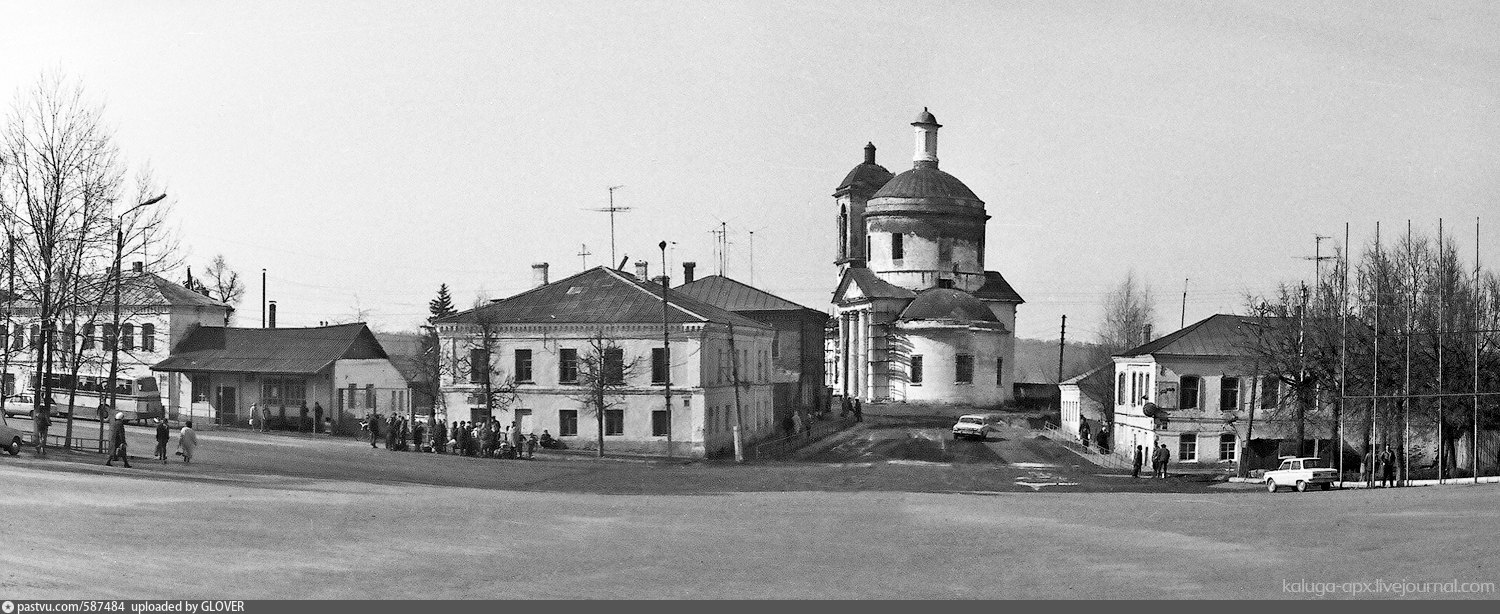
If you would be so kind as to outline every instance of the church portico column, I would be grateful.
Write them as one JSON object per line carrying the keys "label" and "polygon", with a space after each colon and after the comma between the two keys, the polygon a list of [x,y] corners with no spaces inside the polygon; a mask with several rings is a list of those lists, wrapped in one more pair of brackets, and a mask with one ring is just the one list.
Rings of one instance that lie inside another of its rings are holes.
{"label": "church portico column", "polygon": [[838,331],[836,345],[836,374],[842,394],[847,398],[849,389],[848,368],[849,342],[848,337],[849,329],[846,313],[837,313]]}
{"label": "church portico column", "polygon": [[861,397],[868,401],[873,399],[873,367],[871,346],[870,313],[869,309],[864,309],[859,312],[859,329],[861,337],[860,356],[861,387],[860,391]]}

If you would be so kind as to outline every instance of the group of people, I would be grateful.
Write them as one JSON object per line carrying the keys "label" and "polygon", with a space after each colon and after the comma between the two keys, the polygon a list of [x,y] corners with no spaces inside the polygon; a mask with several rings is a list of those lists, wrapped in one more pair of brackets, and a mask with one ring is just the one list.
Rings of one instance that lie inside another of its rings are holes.
{"label": "group of people", "polygon": [[[129,457],[125,426],[125,417],[123,411],[114,415],[109,440],[110,454],[105,464],[112,467],[114,461],[120,460],[125,468],[131,468]],[[189,420],[185,422],[179,433],[178,448],[175,454],[183,457],[185,463],[191,463],[197,445],[196,434],[193,428],[193,422]],[[171,431],[165,418],[157,418],[156,423],[154,460],[159,460],[164,464],[168,463],[167,448],[170,441]]]}
{"label": "group of people", "polygon": [[[298,417],[295,425],[285,416],[286,408],[282,406],[277,413],[281,429],[288,430],[296,430],[302,432],[319,432],[332,434],[333,429],[332,416],[326,414],[320,403],[315,402],[311,410],[304,401],[298,409]],[[251,405],[248,420],[250,428],[263,432],[270,431],[271,418],[269,410],[266,406],[256,403]]]}
{"label": "group of people", "polygon": [[[1151,464],[1152,478],[1167,478],[1167,469],[1171,456],[1170,451],[1164,443],[1158,443],[1151,452]],[[1139,478],[1145,457],[1144,446],[1136,445],[1132,463],[1132,478]]]}
{"label": "group of people", "polygon": [[1378,454],[1374,453],[1373,449],[1367,450],[1362,460],[1361,472],[1367,484],[1375,488],[1378,474],[1379,487],[1392,487],[1400,484],[1396,479],[1396,471],[1398,463],[1397,455],[1390,445],[1385,445]]}
{"label": "group of people", "polygon": [[[1106,454],[1110,453],[1110,430],[1109,423],[1102,423],[1097,434],[1093,439],[1098,448],[1101,453]],[[1079,429],[1079,439],[1083,447],[1088,448],[1091,444],[1091,430],[1086,421],[1082,422]]]}
{"label": "group of people", "polygon": [[561,448],[562,444],[544,430],[539,438],[535,433],[523,435],[509,425],[503,425],[492,416],[482,421],[448,421],[430,418],[425,422],[397,415],[388,417],[372,412],[361,423],[362,429],[368,434],[372,448],[377,447],[377,442],[384,438],[386,449],[396,451],[416,451],[491,458],[534,458],[536,448]]}

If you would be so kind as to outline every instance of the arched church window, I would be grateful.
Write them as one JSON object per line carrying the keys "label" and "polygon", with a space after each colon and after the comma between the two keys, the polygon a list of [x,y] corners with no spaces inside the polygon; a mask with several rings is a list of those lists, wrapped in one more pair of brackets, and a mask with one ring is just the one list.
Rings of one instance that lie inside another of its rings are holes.
{"label": "arched church window", "polygon": [[900,260],[904,258],[904,248],[903,235],[899,233],[891,233],[891,258],[894,260]]}

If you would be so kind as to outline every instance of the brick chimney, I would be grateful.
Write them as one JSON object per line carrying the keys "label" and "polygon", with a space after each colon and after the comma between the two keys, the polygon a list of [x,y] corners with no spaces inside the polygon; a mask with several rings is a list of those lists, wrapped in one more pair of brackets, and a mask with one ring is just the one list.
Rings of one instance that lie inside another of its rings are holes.
{"label": "brick chimney", "polygon": [[277,306],[275,301],[269,301],[268,308],[268,327],[272,329],[276,329],[276,320]]}
{"label": "brick chimney", "polygon": [[697,263],[689,261],[682,263],[684,274],[684,283],[692,283],[695,279],[694,270]]}
{"label": "brick chimney", "polygon": [[533,275],[533,287],[539,287],[549,284],[549,263],[543,262],[541,263],[536,263],[532,265]]}
{"label": "brick chimney", "polygon": [[139,261],[132,262],[132,273],[143,273],[143,262]]}
{"label": "brick chimney", "polygon": [[635,269],[635,275],[639,280],[646,281],[649,279],[649,263],[644,260],[638,260],[634,263]]}

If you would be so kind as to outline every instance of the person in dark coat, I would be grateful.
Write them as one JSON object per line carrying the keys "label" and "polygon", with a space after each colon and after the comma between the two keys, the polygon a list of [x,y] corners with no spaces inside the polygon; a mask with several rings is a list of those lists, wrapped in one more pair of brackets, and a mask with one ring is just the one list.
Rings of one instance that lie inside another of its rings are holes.
{"label": "person in dark coat", "polygon": [[309,432],[309,410],[304,401],[299,408],[299,432]]}
{"label": "person in dark coat", "polygon": [[535,449],[538,445],[538,437],[533,433],[526,438],[526,455],[528,459],[534,458]]}
{"label": "person in dark coat", "polygon": [[380,418],[378,414],[371,413],[366,422],[370,435],[370,444],[373,449],[377,447],[377,442],[380,436]]}
{"label": "person in dark coat", "polygon": [[167,447],[170,437],[170,430],[164,418],[157,419],[155,457],[166,464],[167,460]]}
{"label": "person in dark coat", "polygon": [[1384,488],[1396,485],[1395,478],[1396,456],[1390,446],[1386,445],[1379,456],[1378,462],[1381,474],[1380,486]]}
{"label": "person in dark coat", "polygon": [[412,429],[412,438],[414,451],[421,452],[423,449],[423,441],[425,428],[422,422],[414,422]]}
{"label": "person in dark coat", "polygon": [[1138,478],[1143,464],[1143,447],[1140,445],[1136,445],[1132,463],[1132,478]]}
{"label": "person in dark coat", "polygon": [[1090,445],[1090,430],[1086,422],[1082,422],[1080,426],[1079,433],[1080,443],[1086,450]]}
{"label": "person in dark coat", "polygon": [[553,438],[548,431],[544,429],[539,441],[539,443],[543,448],[548,449],[552,448],[555,444]]}
{"label": "person in dark coat", "polygon": [[112,424],[111,439],[110,443],[112,452],[106,462],[106,466],[112,466],[113,461],[117,459],[122,460],[124,467],[130,468],[126,438],[124,414],[122,412],[116,414]]}
{"label": "person in dark coat", "polygon": [[1165,477],[1166,453],[1166,448],[1164,444],[1159,444],[1153,449],[1152,458],[1152,469],[1153,477],[1157,478],[1161,478]]}
{"label": "person in dark coat", "polygon": [[856,398],[853,402],[853,411],[856,422],[862,422],[862,404],[861,400]]}
{"label": "person in dark coat", "polygon": [[[324,411],[319,402],[315,402],[313,409],[314,415],[314,426],[315,430],[324,424],[324,416],[323,418]],[[329,429],[323,427],[323,432],[327,432]]]}

